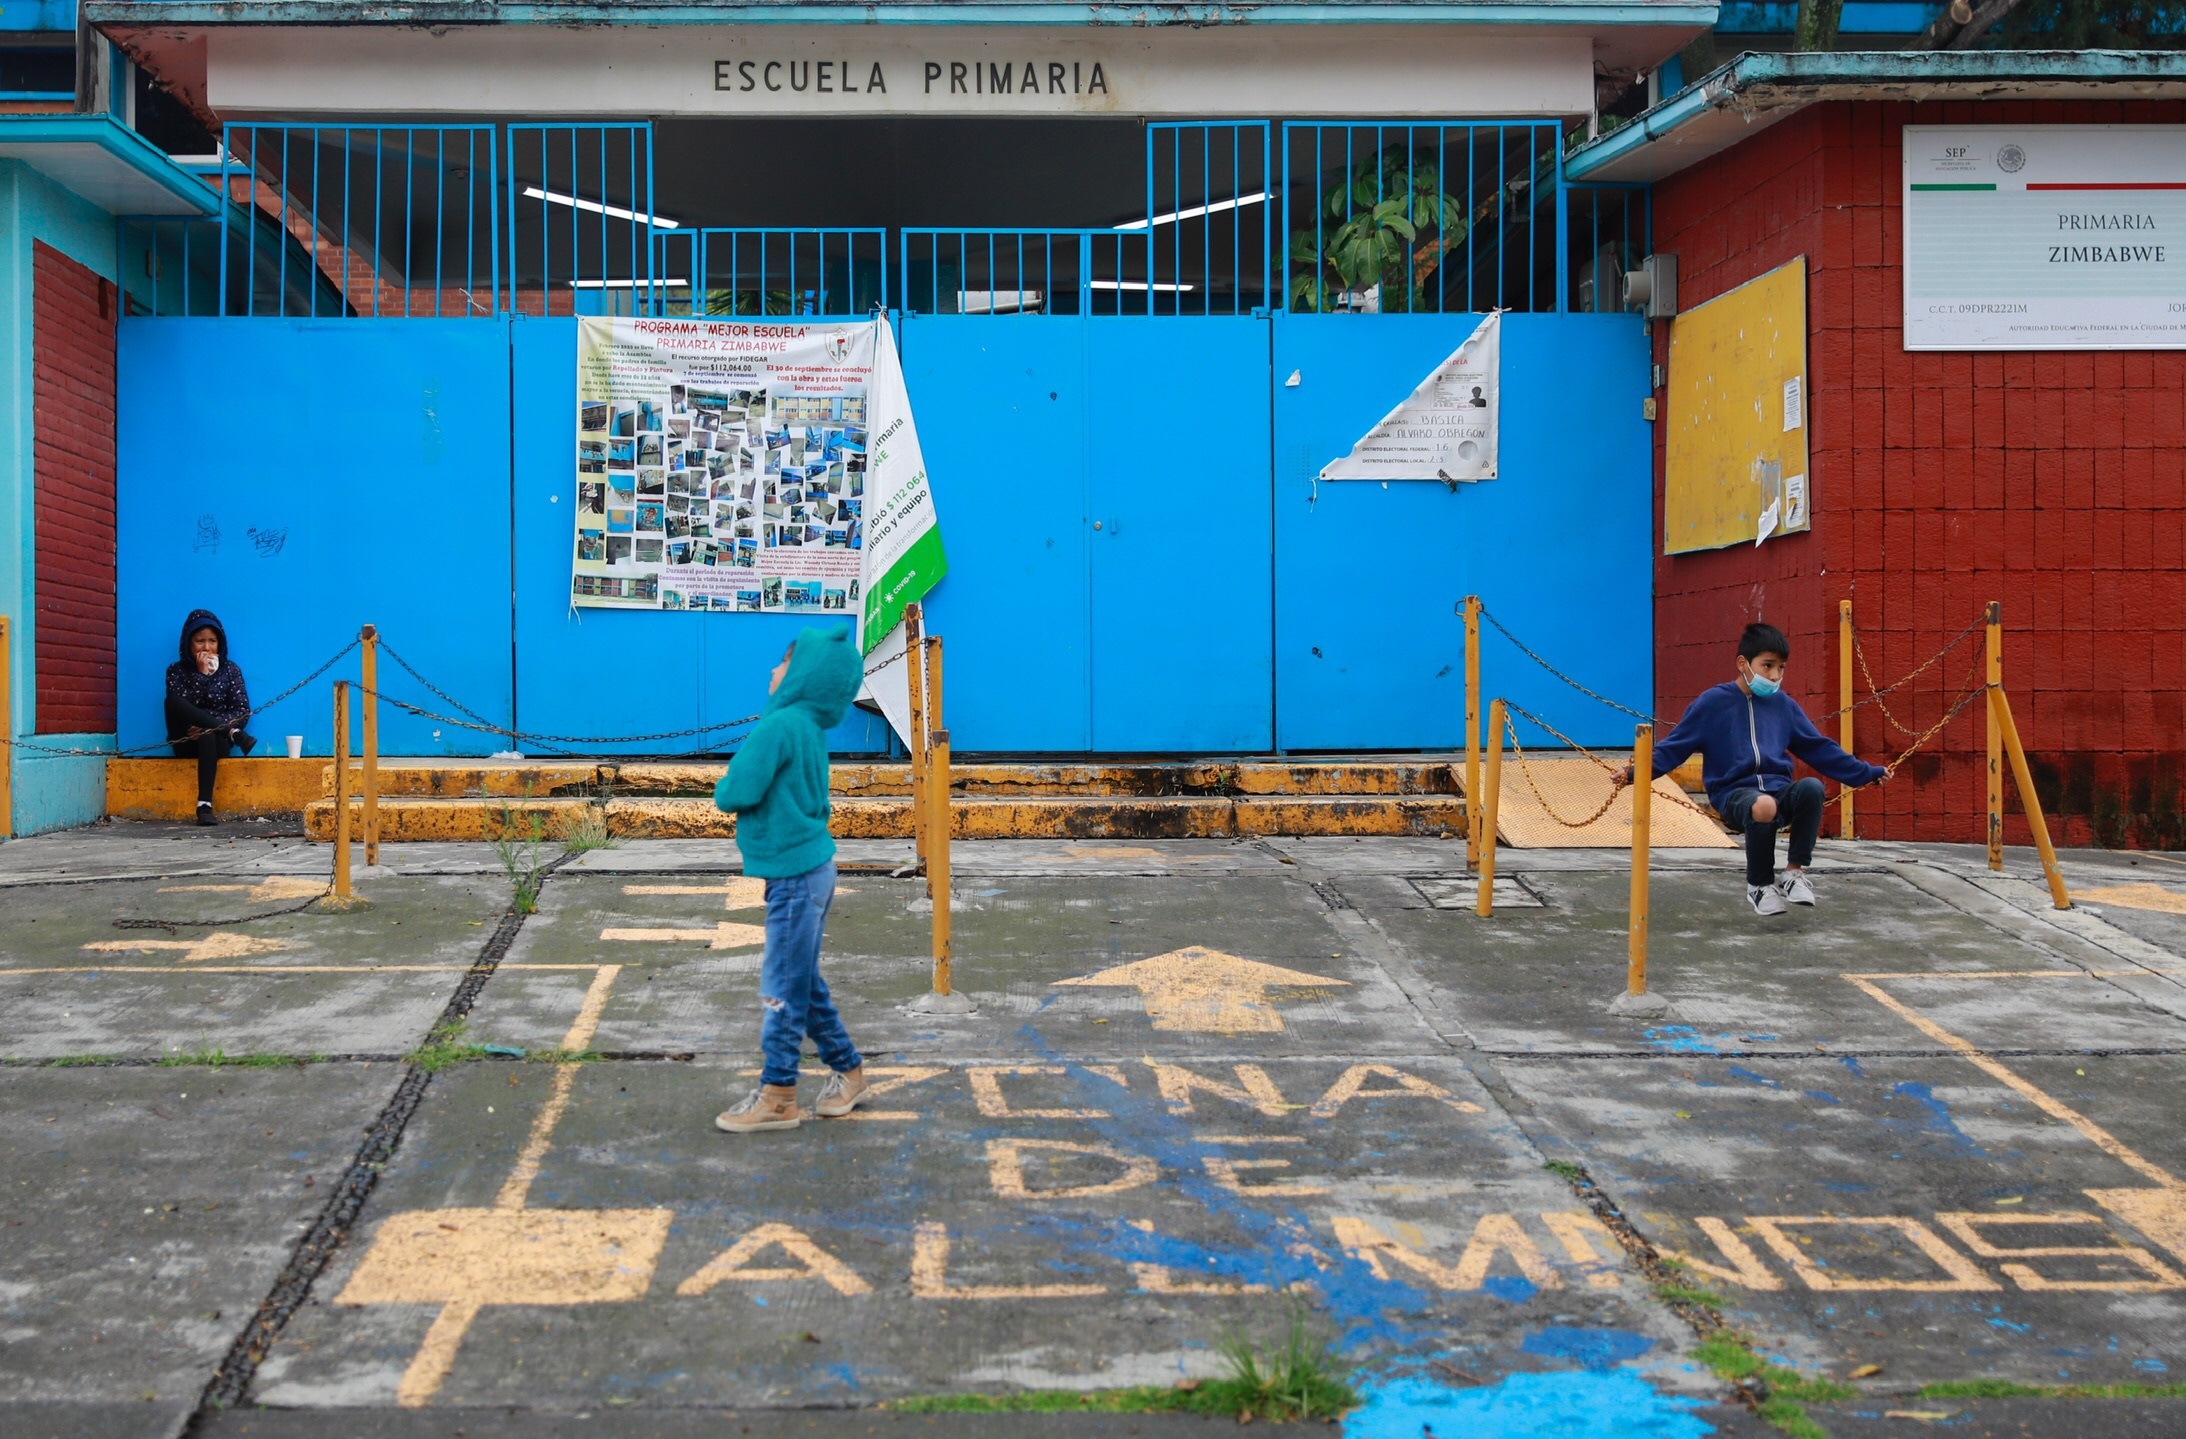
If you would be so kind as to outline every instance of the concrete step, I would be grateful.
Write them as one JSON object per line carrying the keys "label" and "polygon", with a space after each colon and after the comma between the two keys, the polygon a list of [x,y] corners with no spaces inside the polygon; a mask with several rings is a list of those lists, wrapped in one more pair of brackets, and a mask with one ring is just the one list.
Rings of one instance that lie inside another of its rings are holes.
{"label": "concrete step", "polygon": [[[1022,762],[962,763],[952,766],[952,787],[965,795],[1029,796],[1310,795],[1410,795],[1459,793],[1461,759],[1347,761]],[[710,796],[727,763],[589,760],[508,762],[382,759],[377,770],[382,797],[451,798],[518,798],[658,796]],[[832,789],[839,796],[908,796],[911,786],[907,763],[839,761],[833,765]],[[333,764],[321,760],[320,796],[332,796],[334,784]],[[362,764],[352,760],[353,788]]]}
{"label": "concrete step", "polygon": [[[1457,795],[1009,796],[973,794],[952,804],[952,833],[959,838],[1227,838],[1251,835],[1453,835],[1463,832],[1464,801]],[[383,842],[460,841],[524,836],[534,831],[554,841],[595,815],[616,838],[728,838],[734,834],[734,818],[716,810],[709,798],[669,796],[488,798],[382,797],[377,808]],[[832,833],[839,838],[907,838],[912,832],[910,805],[902,796],[838,796],[833,803]],[[306,833],[322,843],[335,837],[335,801],[320,798],[303,809]],[[361,801],[350,801],[352,839],[361,834]]]}

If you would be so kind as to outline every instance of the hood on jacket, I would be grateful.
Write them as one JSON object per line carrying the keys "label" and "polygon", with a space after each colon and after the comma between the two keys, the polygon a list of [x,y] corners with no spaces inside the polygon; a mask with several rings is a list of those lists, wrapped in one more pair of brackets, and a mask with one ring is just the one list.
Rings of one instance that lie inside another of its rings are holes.
{"label": "hood on jacket", "polygon": [[219,656],[224,666],[229,658],[228,643],[224,628],[214,613],[208,609],[192,610],[183,625],[178,646],[180,663],[191,669],[196,668],[191,649],[191,637],[199,629],[209,627],[215,632]]}
{"label": "hood on jacket", "polygon": [[789,667],[781,684],[769,698],[765,708],[767,713],[801,704],[824,731],[840,724],[863,679],[863,666],[849,627],[803,628],[795,642]]}

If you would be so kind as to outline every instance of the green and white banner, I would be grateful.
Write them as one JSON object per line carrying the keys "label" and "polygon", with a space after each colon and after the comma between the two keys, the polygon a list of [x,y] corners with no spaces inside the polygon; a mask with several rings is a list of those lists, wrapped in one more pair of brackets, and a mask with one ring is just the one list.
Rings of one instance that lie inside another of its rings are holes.
{"label": "green and white banner", "polygon": [[573,606],[855,617],[866,657],[867,694],[906,739],[910,726],[903,610],[929,593],[947,572],[940,531],[894,337],[885,319],[842,323],[582,317],[578,323]]}
{"label": "green and white banner", "polygon": [[1905,126],[1903,133],[1904,347],[1908,350],[2141,350],[2186,348],[2186,143],[2178,126]]}

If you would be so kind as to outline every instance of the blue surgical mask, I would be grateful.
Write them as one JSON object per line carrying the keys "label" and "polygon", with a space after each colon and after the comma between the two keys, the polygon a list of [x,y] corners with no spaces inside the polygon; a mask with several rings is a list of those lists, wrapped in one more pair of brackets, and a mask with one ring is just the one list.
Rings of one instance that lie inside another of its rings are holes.
{"label": "blue surgical mask", "polygon": [[1772,696],[1779,692],[1780,686],[1778,682],[1767,678],[1757,673],[1748,673],[1748,686],[1754,696],[1764,698]]}

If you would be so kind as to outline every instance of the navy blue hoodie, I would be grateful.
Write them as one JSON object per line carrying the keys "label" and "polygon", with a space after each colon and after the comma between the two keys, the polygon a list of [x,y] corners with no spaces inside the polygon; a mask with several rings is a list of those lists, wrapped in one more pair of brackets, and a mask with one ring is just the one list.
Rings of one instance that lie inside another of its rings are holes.
{"label": "navy blue hoodie", "polygon": [[[252,708],[243,672],[229,655],[227,635],[216,615],[208,609],[195,609],[186,618],[179,639],[179,661],[166,669],[165,688],[168,696],[224,725],[238,722],[247,717]],[[191,648],[191,637],[200,628],[212,628],[218,641],[219,667],[209,676],[199,670]],[[207,720],[193,716],[194,723],[205,724]]]}
{"label": "navy blue hoodie", "polygon": [[1855,757],[1818,731],[1797,702],[1781,691],[1765,698],[1750,695],[1736,682],[1727,682],[1708,689],[1694,700],[1673,730],[1655,745],[1653,765],[1657,775],[1675,768],[1695,752],[1703,754],[1703,780],[1711,805],[1721,812],[1731,791],[1755,788],[1774,795],[1792,784],[1791,756],[1796,756],[1822,775],[1853,787],[1883,778],[1885,770]]}

